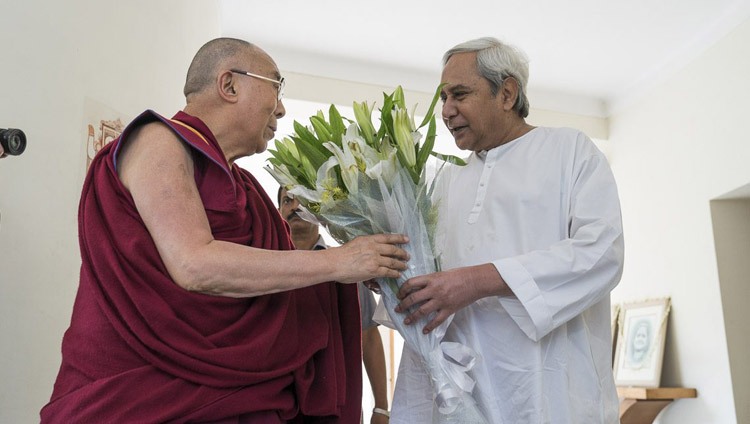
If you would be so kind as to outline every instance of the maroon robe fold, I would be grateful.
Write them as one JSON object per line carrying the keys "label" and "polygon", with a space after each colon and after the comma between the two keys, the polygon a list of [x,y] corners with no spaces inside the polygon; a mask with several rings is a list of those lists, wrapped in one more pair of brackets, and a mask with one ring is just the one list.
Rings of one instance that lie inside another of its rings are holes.
{"label": "maroon robe fold", "polygon": [[122,185],[116,173],[117,153],[135,127],[158,120],[169,126],[193,150],[196,183],[215,239],[271,250],[293,249],[288,228],[257,181],[248,171],[228,165],[212,133],[199,119],[180,112],[171,121],[148,110],[131,123],[119,139],[103,148],[93,161],[84,185],[79,212],[79,235],[82,259],[81,276],[70,325],[62,342],[63,360],[50,401],[41,411],[42,423],[155,423],[218,422],[227,423],[316,422],[359,423],[361,404],[361,355],[359,313],[356,286],[326,283],[306,288],[252,298],[236,299],[189,292],[174,284],[127,190]]}

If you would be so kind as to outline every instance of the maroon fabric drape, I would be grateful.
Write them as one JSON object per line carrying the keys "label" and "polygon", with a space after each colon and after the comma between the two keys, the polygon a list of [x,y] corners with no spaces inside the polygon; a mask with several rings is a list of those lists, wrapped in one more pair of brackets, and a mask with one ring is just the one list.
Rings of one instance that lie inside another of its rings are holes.
{"label": "maroon fabric drape", "polygon": [[215,239],[266,249],[281,250],[293,249],[286,226],[269,198],[251,174],[236,166],[229,167],[209,129],[198,119],[180,112],[170,121],[148,110],[131,123],[119,139],[103,148],[92,163],[84,185],[79,212],[79,235],[82,259],[81,276],[70,326],[62,342],[63,360],[50,402],[41,411],[42,423],[94,422],[172,422],[359,422],[361,403],[361,356],[358,302],[355,285],[326,283],[298,290],[244,299],[235,299],[188,292],[173,283],[126,189],[122,185],[116,173],[117,153],[134,127],[156,120],[162,121],[194,149],[195,177]]}

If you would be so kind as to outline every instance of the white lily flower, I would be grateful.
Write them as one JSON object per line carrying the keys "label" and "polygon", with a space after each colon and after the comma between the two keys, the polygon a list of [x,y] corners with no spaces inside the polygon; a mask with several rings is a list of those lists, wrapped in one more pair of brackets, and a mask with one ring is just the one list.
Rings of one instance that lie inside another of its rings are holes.
{"label": "white lily flower", "polygon": [[321,165],[317,172],[316,187],[320,190],[324,189],[326,185],[325,181],[332,179],[336,179],[335,173],[333,169],[338,163],[338,159],[334,156],[330,156],[328,160]]}
{"label": "white lily flower", "polygon": [[302,185],[297,185],[287,190],[287,193],[292,195],[303,199],[307,202],[321,203],[323,195],[322,191],[310,189]]}
{"label": "white lily flower", "polygon": [[387,157],[369,145],[359,133],[358,128],[356,124],[351,124],[348,128],[346,133],[343,138],[343,144],[348,146],[354,157],[360,172],[367,173],[368,170],[373,167],[384,158]]}
{"label": "white lily flower", "polygon": [[286,165],[282,165],[275,167],[268,165],[264,167],[276,180],[279,184],[285,188],[289,188],[293,186],[298,185],[298,182],[293,178]]}
{"label": "white lily flower", "polygon": [[358,191],[358,177],[359,169],[357,165],[356,160],[348,144],[349,143],[342,143],[343,148],[332,142],[326,142],[322,145],[332,152],[340,168],[342,178],[347,190],[351,194],[356,194]]}
{"label": "white lily flower", "polygon": [[334,168],[335,166],[339,165],[337,158],[333,155],[322,165],[318,171],[316,185],[317,189],[321,192],[321,208],[327,208],[337,201],[346,198],[346,193],[344,189],[338,186],[338,180]]}
{"label": "white lily flower", "polygon": [[397,158],[394,150],[389,157],[380,161],[366,170],[366,175],[373,180],[380,179],[384,181],[389,186],[391,186],[397,172]]}
{"label": "white lily flower", "polygon": [[315,203],[324,204],[341,199],[344,195],[344,191],[337,185],[337,179],[333,168],[339,164],[335,156],[331,156],[318,170],[316,176],[315,189],[311,189],[302,185],[296,185],[288,190],[287,192],[304,200],[302,203]]}

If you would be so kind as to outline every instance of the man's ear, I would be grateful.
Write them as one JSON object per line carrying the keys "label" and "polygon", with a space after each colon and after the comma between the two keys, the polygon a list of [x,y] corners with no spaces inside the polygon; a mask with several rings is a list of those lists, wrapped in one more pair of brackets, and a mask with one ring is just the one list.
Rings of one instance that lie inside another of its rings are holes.
{"label": "man's ear", "polygon": [[219,75],[217,83],[218,87],[219,94],[222,99],[232,102],[237,102],[236,84],[236,80],[233,73],[228,71]]}
{"label": "man's ear", "polygon": [[514,77],[506,77],[500,87],[499,94],[501,97],[504,110],[508,111],[512,110],[517,101],[519,95],[518,82]]}

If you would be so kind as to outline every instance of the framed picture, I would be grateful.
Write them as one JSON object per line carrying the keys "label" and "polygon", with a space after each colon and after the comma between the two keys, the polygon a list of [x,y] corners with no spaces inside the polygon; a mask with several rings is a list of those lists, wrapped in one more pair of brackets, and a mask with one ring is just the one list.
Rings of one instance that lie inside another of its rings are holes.
{"label": "framed picture", "polygon": [[101,137],[100,142],[102,147],[103,147],[110,143],[120,136],[125,127],[122,122],[119,118],[111,121],[105,120],[101,120],[100,125]]}
{"label": "framed picture", "polygon": [[622,304],[618,321],[618,332],[614,368],[614,373],[616,385],[623,386],[659,387],[661,374],[668,315],[670,308],[670,298],[665,298]]}

